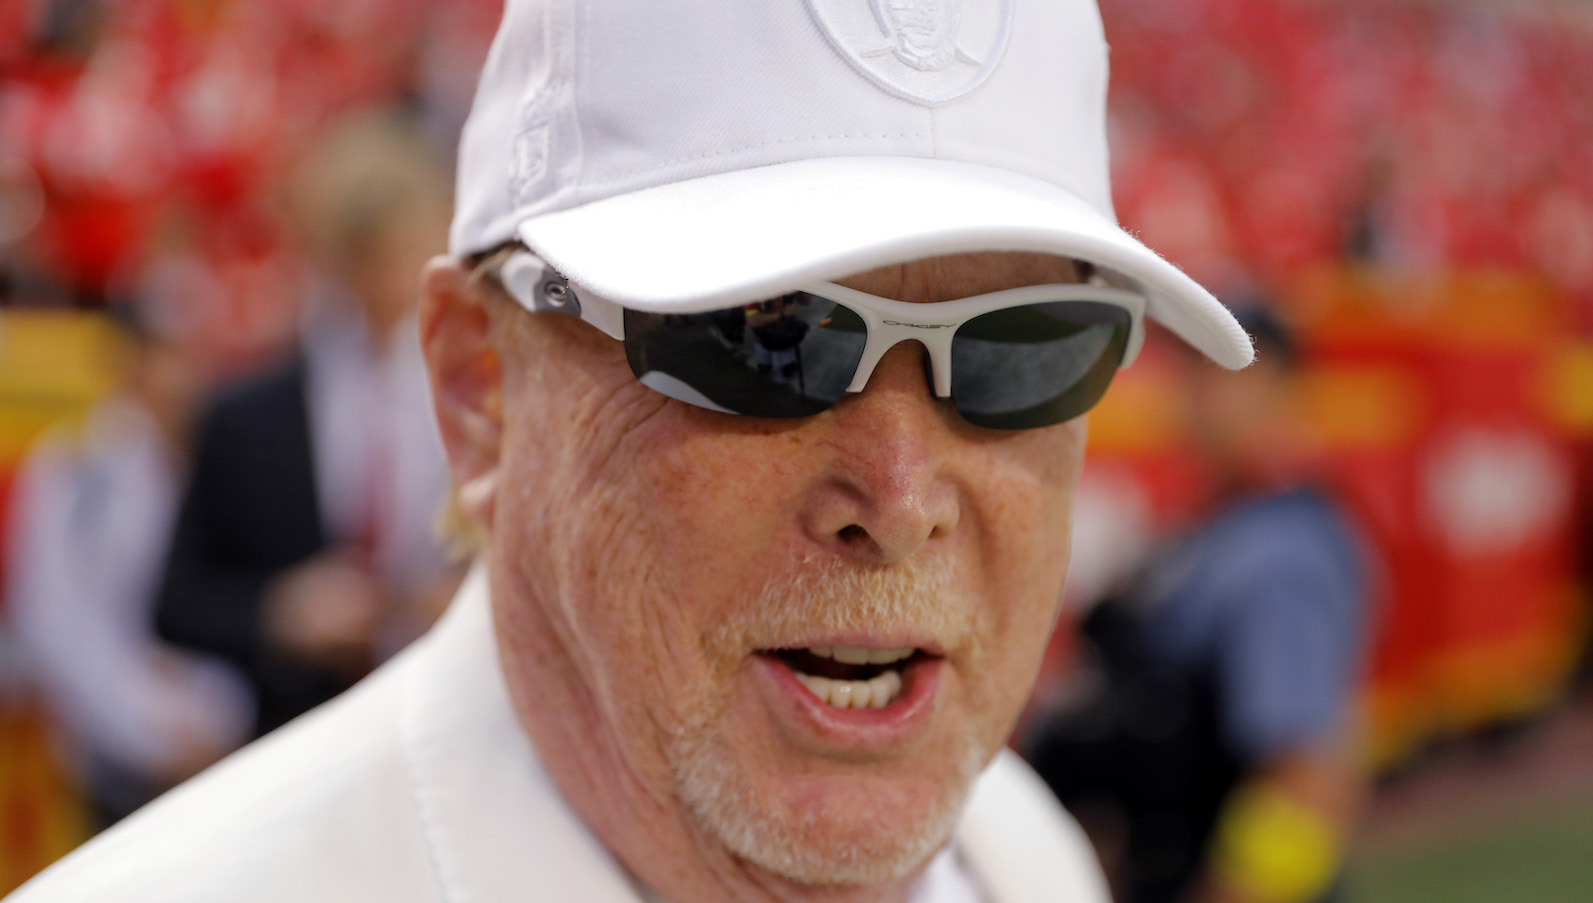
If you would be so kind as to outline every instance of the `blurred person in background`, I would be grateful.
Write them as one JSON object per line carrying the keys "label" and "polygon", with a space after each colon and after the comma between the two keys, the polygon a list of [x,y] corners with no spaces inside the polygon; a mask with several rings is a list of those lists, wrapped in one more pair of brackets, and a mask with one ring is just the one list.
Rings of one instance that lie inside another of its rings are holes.
{"label": "blurred person in background", "polygon": [[432,531],[446,493],[446,477],[415,326],[416,271],[443,242],[448,218],[446,170],[413,123],[376,111],[337,126],[295,175],[288,204],[316,270],[297,352],[282,366],[227,389],[214,401],[198,429],[194,464],[162,590],[158,624],[162,635],[177,644],[221,656],[246,672],[260,702],[256,730],[263,734],[342,691],[431,623],[458,578]]}
{"label": "blurred person in background", "polygon": [[1324,489],[1313,482],[1295,388],[1297,349],[1278,317],[1260,306],[1235,312],[1257,344],[1257,362],[1241,374],[1227,374],[1180,353],[1190,447],[1210,473],[1214,492],[1203,521],[1152,552],[1125,586],[1094,607],[1083,621],[1085,655],[1067,706],[1039,721],[1025,744],[1035,767],[1092,834],[1121,903],[1299,903],[1335,899],[1347,835],[1364,785],[1353,759],[1352,705],[1361,657],[1368,577],[1362,538]]}
{"label": "blurred person in background", "polygon": [[80,428],[48,433],[27,457],[16,481],[6,553],[6,594],[11,627],[25,654],[29,674],[70,736],[98,827],[105,827],[207,765],[246,739],[254,711],[242,676],[221,662],[180,652],[157,641],[153,629],[153,605],[179,499],[187,428],[200,383],[191,353],[159,323],[129,306],[114,309],[116,392],[93,408]]}

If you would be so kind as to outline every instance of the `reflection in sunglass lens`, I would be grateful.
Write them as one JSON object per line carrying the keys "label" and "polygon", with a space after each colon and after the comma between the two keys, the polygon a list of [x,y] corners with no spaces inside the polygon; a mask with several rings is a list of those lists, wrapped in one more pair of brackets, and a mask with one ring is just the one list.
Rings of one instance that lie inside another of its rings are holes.
{"label": "reflection in sunglass lens", "polygon": [[1102,397],[1123,357],[1130,333],[1131,319],[1127,310],[1111,305],[1088,302],[1050,302],[994,311],[972,319],[959,328],[952,342],[951,359],[953,402],[964,419],[976,425],[1000,429],[1027,429],[1062,423],[1087,411]]}
{"label": "reflection in sunglass lens", "polygon": [[833,301],[801,291],[759,303],[696,314],[659,314],[625,310],[625,348],[633,371],[643,383],[671,397],[707,408],[758,417],[791,418],[820,413],[842,398],[861,358],[866,340],[866,327],[857,314]]}

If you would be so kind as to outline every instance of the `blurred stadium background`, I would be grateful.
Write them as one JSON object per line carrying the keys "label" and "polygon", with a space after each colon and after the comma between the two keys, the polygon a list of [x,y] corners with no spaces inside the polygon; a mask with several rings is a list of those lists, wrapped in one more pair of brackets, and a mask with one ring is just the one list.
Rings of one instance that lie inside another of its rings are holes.
{"label": "blurred stadium background", "polygon": [[[1383,565],[1361,699],[1363,762],[1379,781],[1357,848],[1351,900],[1587,900],[1593,874],[1593,699],[1588,680],[1589,563],[1593,550],[1593,4],[1493,0],[1101,0],[1113,51],[1113,149],[1119,216],[1151,245],[1228,296],[1264,294],[1298,328],[1308,373],[1301,404],[1332,482],[1372,535]],[[130,296],[152,305],[219,381],[250,371],[284,351],[298,322],[303,266],[282,186],[300,156],[330,124],[373,109],[401,108],[421,120],[446,154],[463,119],[500,6],[492,0],[5,0],[0,3],[0,512],[17,462],[44,429],[79,418],[109,386],[112,335],[97,312]],[[1077,581],[1102,585],[1147,541],[1195,511],[1208,487],[1181,451],[1174,373],[1154,348],[1121,379],[1091,423],[1090,491],[1111,502],[1111,531]],[[0,630],[0,893],[82,841],[87,825],[65,743]]]}

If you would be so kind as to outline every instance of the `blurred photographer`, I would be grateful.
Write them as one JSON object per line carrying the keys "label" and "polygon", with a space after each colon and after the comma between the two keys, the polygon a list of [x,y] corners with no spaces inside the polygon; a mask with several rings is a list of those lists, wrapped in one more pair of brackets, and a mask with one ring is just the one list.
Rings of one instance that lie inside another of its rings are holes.
{"label": "blurred photographer", "polygon": [[1153,552],[1125,586],[1097,605],[1084,620],[1086,688],[1065,711],[1041,723],[1029,740],[1031,762],[1091,833],[1122,903],[1298,903],[1334,899],[1346,838],[1364,783],[1352,759],[1351,707],[1362,647],[1367,569],[1358,532],[1314,478],[1300,423],[1295,384],[1297,349],[1278,317],[1255,307],[1235,314],[1257,344],[1257,363],[1237,374],[1221,372],[1190,355],[1179,355],[1191,449],[1208,469],[1215,490],[1205,519]]}

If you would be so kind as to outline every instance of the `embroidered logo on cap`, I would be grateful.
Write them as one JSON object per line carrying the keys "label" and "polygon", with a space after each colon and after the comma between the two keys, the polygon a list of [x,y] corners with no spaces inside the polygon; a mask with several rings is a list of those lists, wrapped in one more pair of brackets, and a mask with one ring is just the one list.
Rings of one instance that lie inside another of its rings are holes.
{"label": "embroidered logo on cap", "polygon": [[974,0],[966,5],[960,0],[806,0],[811,15],[837,50],[862,74],[888,93],[928,106],[938,106],[964,97],[985,81],[997,65],[1006,48],[1012,13],[1012,0]]}

